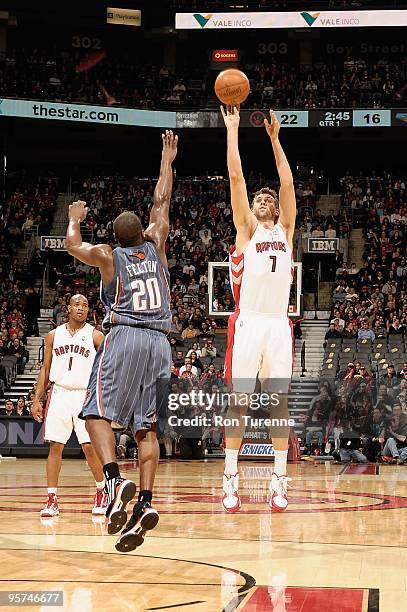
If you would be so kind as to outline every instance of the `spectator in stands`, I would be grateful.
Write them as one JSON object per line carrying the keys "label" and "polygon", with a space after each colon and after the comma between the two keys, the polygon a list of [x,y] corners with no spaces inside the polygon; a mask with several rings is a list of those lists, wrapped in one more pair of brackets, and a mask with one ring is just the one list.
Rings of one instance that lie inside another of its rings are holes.
{"label": "spectator in stands", "polygon": [[[393,412],[392,417],[386,429],[386,435],[388,436],[382,452],[383,457],[392,457],[389,461],[390,463],[394,463],[400,459],[400,450],[407,448],[407,415],[403,414],[401,406],[399,403],[395,403],[393,407]],[[403,462],[407,459],[406,452],[404,452],[401,461]]]}
{"label": "spectator in stands", "polygon": [[[198,375],[198,371],[196,367],[192,365],[192,362],[191,357],[185,357],[184,364],[179,370],[179,377],[182,377],[182,374],[186,371],[191,372],[193,376],[197,377]],[[191,366],[189,367],[187,369],[187,366]]]}
{"label": "spectator in stands", "polygon": [[395,315],[391,324],[389,324],[388,330],[388,334],[391,335],[400,335],[404,334],[405,328],[405,326],[400,324],[400,319],[396,316]]}
{"label": "spectator in stands", "polygon": [[352,459],[358,463],[367,463],[367,458],[362,451],[363,444],[361,439],[360,432],[356,430],[353,419],[349,418],[344,421],[343,426],[343,430],[339,437],[340,443],[339,452],[340,458],[343,463],[349,463]]}
{"label": "spectator in stands", "polygon": [[214,382],[217,384],[218,375],[216,371],[215,367],[213,363],[211,363],[204,371],[201,376],[200,382],[201,386],[205,385],[205,384],[209,383],[213,384]]}
{"label": "spectator in stands", "polygon": [[187,326],[183,331],[181,335],[181,336],[183,340],[187,339],[191,339],[197,337],[199,334],[199,330],[195,328],[193,322],[189,322]]}
{"label": "spectator in stands", "polygon": [[189,349],[186,356],[188,357],[191,356],[192,351],[193,353],[194,351],[196,355],[199,359],[202,355],[202,352],[200,348],[199,349],[199,344],[196,342],[194,342],[191,349]]}
{"label": "spectator in stands", "polygon": [[328,224],[328,226],[326,230],[325,231],[325,237],[328,238],[336,238],[336,230],[333,226],[332,224]]}
{"label": "spectator in stands", "polygon": [[17,369],[19,374],[24,374],[25,365],[29,360],[29,353],[19,339],[15,338],[12,343],[9,349],[8,354],[17,357]]}
{"label": "spectator in stands", "polygon": [[384,440],[386,422],[380,409],[376,406],[366,417],[361,424],[361,431],[363,438],[363,451],[364,453],[370,461],[376,461],[381,454],[382,446],[380,439]]}
{"label": "spectator in stands", "polygon": [[367,321],[363,321],[361,325],[361,327],[358,331],[358,340],[363,340],[365,339],[373,341],[375,338],[374,332],[369,328],[369,324]]}
{"label": "spectator in stands", "polygon": [[398,388],[400,384],[400,381],[397,376],[394,365],[390,364],[387,369],[387,373],[379,379],[379,386],[385,386],[388,392],[394,396],[394,393]]}
{"label": "spectator in stands", "polygon": [[15,415],[18,416],[28,416],[30,415],[30,411],[26,405],[26,401],[24,397],[20,396],[17,401],[17,402],[15,410]]}
{"label": "spectator in stands", "polygon": [[196,352],[192,351],[189,356],[190,356],[191,361],[191,365],[195,367],[198,371],[198,376],[200,376],[204,368],[204,367],[201,361],[198,357]]}
{"label": "spectator in stands", "polygon": [[26,320],[27,330],[27,336],[39,336],[38,322],[38,318],[40,315],[40,298],[38,294],[33,287],[28,287],[25,291],[25,296],[24,311]]}
{"label": "spectator in stands", "polygon": [[198,371],[196,367],[195,367],[190,363],[186,363],[184,367],[182,369],[181,367],[179,378],[188,382],[190,386],[190,390],[195,385],[199,384]]}
{"label": "spectator in stands", "polygon": [[339,325],[334,323],[331,323],[328,330],[325,335],[325,340],[327,340],[333,338],[341,338],[342,336],[341,332],[339,330]]}
{"label": "spectator in stands", "polygon": [[131,449],[135,449],[135,445],[134,436],[131,427],[129,427],[122,431],[115,432],[117,442],[117,446],[116,451],[118,459],[125,459],[129,454]]}
{"label": "spectator in stands", "polygon": [[58,326],[66,322],[67,320],[68,312],[66,304],[62,304],[62,305],[57,315],[56,320],[56,325]]}
{"label": "spectator in stands", "polygon": [[217,355],[217,350],[216,348],[213,344],[213,340],[209,338],[205,343],[202,349],[202,357],[208,357],[215,358]]}
{"label": "spectator in stands", "polygon": [[343,338],[348,339],[353,339],[358,337],[358,334],[357,323],[353,321],[349,321],[346,325],[346,326],[344,330],[341,334]]}
{"label": "spectator in stands", "polygon": [[183,351],[177,349],[176,354],[174,361],[174,366],[179,369],[179,368],[183,366],[185,362],[184,360],[184,356]]}
{"label": "spectator in stands", "polygon": [[386,338],[387,336],[387,331],[383,324],[383,320],[381,318],[377,318],[379,319],[376,319],[373,327],[373,331],[375,336],[375,338]]}
{"label": "spectator in stands", "polygon": [[398,378],[400,379],[404,379],[404,378],[407,374],[407,362],[404,362],[402,367],[398,374]]}
{"label": "spectator in stands", "polygon": [[332,411],[333,407],[333,403],[332,398],[330,394],[328,386],[326,384],[322,384],[319,391],[319,394],[312,399],[310,405],[310,411],[313,411],[315,403],[318,402],[322,411],[322,418],[327,422],[329,415]]}
{"label": "spectator in stands", "polygon": [[15,414],[15,408],[14,404],[12,400],[6,400],[5,405],[5,406],[2,410],[2,415],[5,416],[14,416]]}
{"label": "spectator in stands", "polygon": [[309,455],[311,451],[312,441],[316,439],[320,451],[321,451],[324,437],[325,429],[327,422],[325,419],[324,410],[321,402],[316,400],[313,404],[305,418],[305,447]]}

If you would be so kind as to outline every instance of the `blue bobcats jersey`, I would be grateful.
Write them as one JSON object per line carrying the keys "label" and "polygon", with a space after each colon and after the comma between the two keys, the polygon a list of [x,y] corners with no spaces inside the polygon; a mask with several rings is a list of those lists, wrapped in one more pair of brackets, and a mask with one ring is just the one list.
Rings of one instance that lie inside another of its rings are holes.
{"label": "blue bobcats jersey", "polygon": [[106,314],[103,324],[104,328],[114,325],[121,325],[147,328],[168,333],[171,327],[169,276],[168,270],[161,262],[156,246],[152,243],[147,241],[136,247],[116,248],[113,253],[115,268],[115,274],[112,281],[108,286],[101,282],[101,300],[106,309]]}

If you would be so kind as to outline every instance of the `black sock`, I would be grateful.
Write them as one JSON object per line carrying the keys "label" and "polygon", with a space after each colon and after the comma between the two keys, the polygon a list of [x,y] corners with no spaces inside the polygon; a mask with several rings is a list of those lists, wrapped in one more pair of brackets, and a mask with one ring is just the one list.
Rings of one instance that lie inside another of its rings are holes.
{"label": "black sock", "polygon": [[152,491],[150,490],[143,490],[139,492],[138,501],[138,503],[144,504],[145,503],[150,503],[151,505],[152,497]]}
{"label": "black sock", "polygon": [[110,462],[112,463],[105,464],[103,467],[103,471],[106,478],[106,480],[110,480],[121,477],[120,476],[119,467],[117,463],[118,462]]}

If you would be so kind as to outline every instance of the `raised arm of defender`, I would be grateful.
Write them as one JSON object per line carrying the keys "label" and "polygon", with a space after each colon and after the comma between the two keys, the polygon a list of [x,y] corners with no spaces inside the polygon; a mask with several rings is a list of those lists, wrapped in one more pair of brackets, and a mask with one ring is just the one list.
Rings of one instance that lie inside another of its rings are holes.
{"label": "raised arm of defender", "polygon": [[79,224],[85,220],[88,210],[84,201],[79,200],[72,203],[69,207],[69,222],[66,234],[66,246],[68,253],[87,265],[99,267],[102,278],[105,283],[110,283],[114,275],[114,263],[111,246],[104,244],[93,245],[84,241],[83,243]]}
{"label": "raised arm of defender", "polygon": [[296,206],[295,193],[292,173],[287,159],[279,140],[279,133],[280,125],[274,112],[270,110],[270,123],[266,118],[264,122],[267,132],[270,138],[274,154],[280,181],[279,204],[279,222],[284,229],[289,243],[292,247],[292,241],[294,232],[296,215]]}
{"label": "raised arm of defender", "polygon": [[154,241],[162,259],[166,262],[165,249],[165,243],[167,239],[169,231],[169,210],[172,192],[173,180],[173,173],[172,164],[177,154],[177,150],[178,136],[174,135],[171,130],[166,130],[165,134],[162,134],[163,145],[159,179],[154,192],[154,203],[150,215],[150,223],[145,233],[146,237]]}
{"label": "raised arm of defender", "polygon": [[222,105],[221,111],[227,130],[227,160],[230,183],[231,195],[231,201],[234,225],[237,231],[236,244],[238,252],[242,252],[247,243],[253,235],[257,225],[257,221],[253,213],[250,208],[245,181],[242,168],[238,145],[238,131],[240,119],[239,110],[235,107],[227,107],[226,113]]}

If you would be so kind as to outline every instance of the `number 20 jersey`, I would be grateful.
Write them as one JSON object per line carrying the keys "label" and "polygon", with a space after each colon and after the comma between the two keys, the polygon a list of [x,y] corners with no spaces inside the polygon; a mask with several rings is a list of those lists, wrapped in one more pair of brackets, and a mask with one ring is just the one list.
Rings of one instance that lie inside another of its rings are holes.
{"label": "number 20 jersey", "polygon": [[117,247],[113,252],[115,271],[114,278],[109,285],[101,284],[101,300],[106,309],[106,316],[104,320],[104,327],[119,325],[148,328],[168,333],[171,327],[169,275],[168,269],[161,262],[156,246],[152,243],[147,241],[135,247]]}
{"label": "number 20 jersey", "polygon": [[271,229],[265,228],[259,223],[250,241],[241,255],[235,255],[235,246],[230,251],[230,270],[236,308],[243,312],[249,312],[255,314],[269,315],[275,317],[287,317],[291,284],[293,276],[292,252],[289,246],[282,226],[278,223]]}

